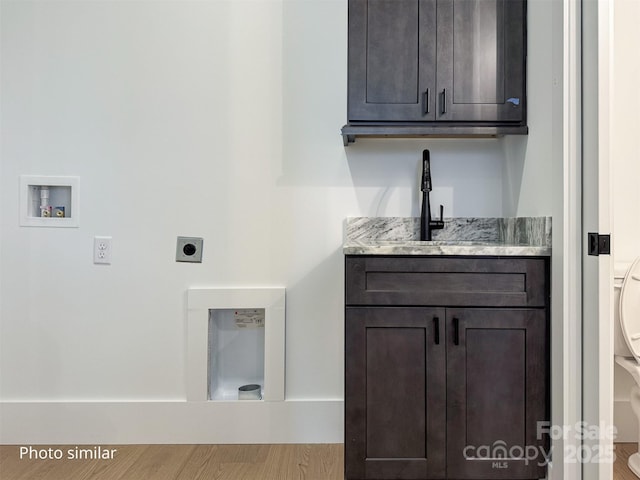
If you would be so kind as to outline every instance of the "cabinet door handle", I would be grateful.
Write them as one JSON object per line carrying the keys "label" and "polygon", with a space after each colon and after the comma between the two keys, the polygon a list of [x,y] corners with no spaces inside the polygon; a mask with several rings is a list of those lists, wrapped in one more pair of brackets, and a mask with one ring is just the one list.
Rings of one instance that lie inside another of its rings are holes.
{"label": "cabinet door handle", "polygon": [[440,336],[439,317],[435,317],[433,318],[434,328],[434,343],[439,346],[440,340]]}
{"label": "cabinet door handle", "polygon": [[442,90],[442,95],[441,110],[441,114],[443,114],[443,115],[447,113],[447,97],[446,88]]}
{"label": "cabinet door handle", "polygon": [[454,317],[453,320],[454,335],[453,342],[454,340],[454,345],[459,345],[459,319]]}
{"label": "cabinet door handle", "polygon": [[430,90],[428,87],[425,92],[423,94],[423,115],[430,113]]}

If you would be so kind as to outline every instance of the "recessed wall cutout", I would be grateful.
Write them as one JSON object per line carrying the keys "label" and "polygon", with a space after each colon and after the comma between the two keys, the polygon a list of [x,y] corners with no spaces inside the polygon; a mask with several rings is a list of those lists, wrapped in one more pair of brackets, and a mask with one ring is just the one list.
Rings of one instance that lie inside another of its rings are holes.
{"label": "recessed wall cutout", "polygon": [[208,400],[236,400],[249,399],[258,400],[262,399],[264,384],[265,342],[265,308],[245,308],[241,309],[209,309],[208,377]]}
{"label": "recessed wall cutout", "polygon": [[187,295],[187,401],[239,401],[249,407],[263,402],[284,401],[285,315],[285,289],[278,287],[264,288],[219,288],[189,289]]}
{"label": "recessed wall cutout", "polygon": [[21,175],[20,180],[20,226],[58,227],[79,227],[78,191],[79,177]]}

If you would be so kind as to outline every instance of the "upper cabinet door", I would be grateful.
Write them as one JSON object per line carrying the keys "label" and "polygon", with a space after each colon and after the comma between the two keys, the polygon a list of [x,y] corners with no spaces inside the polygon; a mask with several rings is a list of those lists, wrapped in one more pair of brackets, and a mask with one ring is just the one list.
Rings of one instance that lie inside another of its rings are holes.
{"label": "upper cabinet door", "polygon": [[349,0],[348,116],[350,121],[435,121],[436,35],[436,0]]}
{"label": "upper cabinet door", "polygon": [[444,121],[512,122],[524,121],[526,105],[525,77],[526,65],[526,4],[524,0],[437,0],[437,30],[438,43],[437,60],[437,120]]}

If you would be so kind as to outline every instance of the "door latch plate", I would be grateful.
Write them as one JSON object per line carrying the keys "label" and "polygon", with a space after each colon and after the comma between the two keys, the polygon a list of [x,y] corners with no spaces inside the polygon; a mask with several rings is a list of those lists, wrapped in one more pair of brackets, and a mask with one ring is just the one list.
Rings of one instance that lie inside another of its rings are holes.
{"label": "door latch plate", "polygon": [[610,255],[610,249],[611,241],[610,234],[602,234],[590,232],[588,235],[588,254],[593,256],[604,255]]}

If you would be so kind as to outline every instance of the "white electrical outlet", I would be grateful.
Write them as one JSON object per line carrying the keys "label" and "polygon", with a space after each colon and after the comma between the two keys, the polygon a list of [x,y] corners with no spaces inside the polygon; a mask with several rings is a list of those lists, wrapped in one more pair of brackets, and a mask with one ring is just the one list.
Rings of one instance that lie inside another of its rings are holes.
{"label": "white electrical outlet", "polygon": [[112,237],[108,236],[94,236],[93,263],[96,264],[111,264],[112,248]]}

